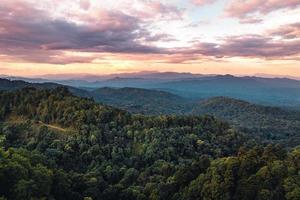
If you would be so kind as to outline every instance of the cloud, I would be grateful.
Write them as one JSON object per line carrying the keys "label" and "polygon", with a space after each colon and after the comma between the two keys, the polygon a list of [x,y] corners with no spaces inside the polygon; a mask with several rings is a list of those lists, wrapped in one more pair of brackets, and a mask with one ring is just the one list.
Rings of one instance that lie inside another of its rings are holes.
{"label": "cloud", "polygon": [[251,17],[247,17],[249,18],[243,18],[238,21],[242,24],[254,24],[262,22],[263,20],[259,18]]}
{"label": "cloud", "polygon": [[[114,11],[101,10],[95,19],[91,20],[89,24],[77,24],[73,22],[61,19],[54,19],[50,17],[44,12],[25,3],[16,5],[12,3],[0,8],[0,53],[26,60],[33,61],[40,61],[43,59],[45,63],[54,63],[54,59],[62,60],[62,63],[73,62],[80,62],[80,57],[66,59],[62,59],[62,51],[92,52],[137,53],[157,53],[162,51],[158,48],[144,44],[138,41],[157,40],[167,36],[165,35],[154,37],[147,31],[140,26],[140,22],[138,18],[120,12]],[[86,58],[81,58],[85,61],[90,61]]]}
{"label": "cloud", "polygon": [[81,8],[85,10],[88,10],[90,7],[90,1],[88,0],[80,0],[80,2],[79,3]]}
{"label": "cloud", "polygon": [[9,68],[5,67],[0,67],[0,71],[2,71],[11,70]]}
{"label": "cloud", "polygon": [[269,34],[275,36],[279,36],[286,39],[300,39],[300,21],[299,23],[295,23],[291,24],[283,25],[276,29],[271,29],[273,30],[268,31]]}
{"label": "cloud", "polygon": [[[31,63],[35,63],[60,64],[81,63],[89,63],[93,62],[94,59],[102,57],[99,55],[91,55],[85,56],[75,55],[69,54],[63,51],[54,51],[56,50],[50,51],[32,50],[14,48],[16,49],[11,49],[8,53],[6,50],[6,54],[1,56],[1,61],[9,62],[12,61],[18,63],[24,63],[24,61]],[[2,53],[1,50],[0,53]]]}
{"label": "cloud", "polygon": [[146,5],[153,10],[153,12],[159,13],[163,15],[165,14],[168,15],[174,15],[179,17],[181,16],[181,12],[176,6],[168,5],[158,2],[153,2],[155,1],[151,2],[150,2],[147,4]]}
{"label": "cloud", "polygon": [[245,35],[243,36],[237,36],[225,38],[221,43],[200,43],[195,46],[193,52],[189,53],[196,53],[207,56],[212,56],[217,58],[228,57],[247,57],[254,58],[275,59],[279,59],[291,56],[295,56],[299,55],[300,49],[300,40],[292,41],[277,41],[272,38],[267,36],[257,35]]}
{"label": "cloud", "polygon": [[300,56],[300,40],[275,40],[271,35],[265,34],[267,35],[248,35],[234,36],[223,38],[221,41],[213,43],[203,42],[200,41],[194,44],[192,47],[176,49],[167,57],[166,62],[173,63],[186,63],[195,62],[200,60],[211,59],[217,61],[235,57],[248,58],[258,58],[268,60],[299,60]]}
{"label": "cloud", "polygon": [[158,1],[146,1],[142,3],[140,8],[138,9],[134,9],[131,7],[126,10],[130,10],[131,15],[135,16],[142,20],[147,20],[154,21],[159,19],[160,20],[178,20],[182,19],[183,15],[183,10],[173,5],[162,3]]}
{"label": "cloud", "polygon": [[[299,57],[300,48],[299,23],[287,25],[268,31],[264,34],[258,35],[245,35],[220,38],[214,42],[197,41],[191,38],[191,46],[167,48],[156,46],[160,42],[171,42],[177,39],[168,34],[150,29],[153,18],[166,19],[173,19],[182,15],[181,10],[173,6],[152,1],[145,2],[142,8],[152,8],[150,9],[139,9],[140,13],[132,10],[110,9],[94,9],[94,3],[92,7],[89,1],[81,1],[77,6],[78,12],[67,13],[69,17],[58,17],[55,12],[48,12],[32,3],[21,1],[11,0],[0,6],[0,50],[1,60],[11,60],[17,62],[49,63],[54,64],[89,63],[103,59],[102,54],[110,54],[110,58],[123,57],[148,61],[172,63],[180,63],[199,62],[199,60],[238,57],[272,59],[294,59]],[[241,17],[241,23],[258,23],[261,19],[254,16]],[[245,13],[252,13],[251,8]]]}
{"label": "cloud", "polygon": [[185,64],[202,62],[207,60],[220,61],[226,61],[226,59],[231,58],[237,57],[242,58],[258,58],[266,60],[300,60],[300,40],[278,40],[274,39],[271,35],[249,35],[233,36],[224,38],[218,42],[204,42],[200,41],[196,43],[191,47],[177,48],[169,50],[168,53],[158,54],[151,54],[148,56],[143,56],[143,60],[151,60],[158,63]]}
{"label": "cloud", "polygon": [[218,0],[191,0],[191,1],[194,5],[201,6],[206,6],[204,5],[212,4]]}
{"label": "cloud", "polygon": [[156,41],[163,42],[168,42],[177,41],[174,37],[168,34],[163,33],[153,34],[148,33],[147,35],[147,33],[143,35],[146,36],[145,39],[145,41],[150,42],[158,42]]}
{"label": "cloud", "polygon": [[294,9],[300,6],[300,1],[298,0],[231,0],[225,10],[227,16],[232,17],[240,18],[241,19],[249,17],[249,16],[257,14],[264,15],[277,10],[282,9]]}

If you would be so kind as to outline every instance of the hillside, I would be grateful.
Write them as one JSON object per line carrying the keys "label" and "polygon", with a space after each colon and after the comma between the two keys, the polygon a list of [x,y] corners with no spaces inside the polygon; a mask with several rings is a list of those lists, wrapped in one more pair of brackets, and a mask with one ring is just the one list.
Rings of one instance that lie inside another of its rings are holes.
{"label": "hillside", "polygon": [[190,79],[171,81],[170,82],[157,84],[156,88],[189,98],[197,99],[200,98],[207,98],[219,96],[225,96],[244,100],[249,102],[273,106],[300,108],[300,81],[283,78],[271,78],[249,77],[237,77],[229,75],[218,76]]}
{"label": "hillside", "polygon": [[[32,88],[27,88],[12,92],[0,92],[0,103],[1,107],[0,118],[1,157],[0,166],[0,195],[8,199],[22,199],[26,197],[64,199],[82,199],[87,196],[96,199],[146,199],[150,196],[158,196],[162,199],[169,198],[176,198],[172,190],[181,191],[194,179],[209,167],[210,159],[236,154],[241,146],[251,146],[246,137],[232,129],[229,125],[212,117],[164,116],[135,116],[124,111],[96,103],[91,100],[73,96],[66,88],[59,87],[53,90],[40,90]],[[75,130],[70,134],[64,134],[66,129]],[[170,187],[170,192],[165,191],[165,187]],[[23,120],[13,120],[18,118]],[[28,176],[29,172],[33,176]]]}
{"label": "hillside", "polygon": [[63,87],[61,86],[68,88],[70,92],[71,92],[75,95],[82,97],[89,97],[89,95],[87,91],[73,87],[50,82],[40,83],[27,82],[22,80],[14,80],[4,79],[0,78],[0,92],[1,90],[6,91],[13,91],[21,89],[28,87],[31,87],[39,89],[54,89],[58,87]]}
{"label": "hillside", "polygon": [[166,92],[154,90],[141,89],[137,88],[101,88],[90,92],[91,96],[95,99],[95,101],[103,103],[124,109],[133,113],[146,114],[156,115],[161,114],[184,114],[187,108],[188,100],[173,94]]}
{"label": "hillside", "polygon": [[28,87],[31,87],[39,89],[53,89],[59,87],[67,87],[71,93],[77,96],[84,97],[92,98],[99,103],[102,103],[120,108],[128,111],[132,113],[146,114],[148,115],[171,114],[184,114],[190,106],[190,101],[182,97],[167,92],[156,90],[143,89],[137,88],[108,88],[90,89],[90,88],[86,90],[54,83],[31,83],[23,81],[14,80],[0,79],[0,90],[8,91],[12,91]]}
{"label": "hillside", "polygon": [[[113,77],[106,80],[102,80],[91,82],[86,82],[81,85],[83,87],[97,88],[106,87],[118,87],[116,88],[130,87],[146,89],[152,89],[169,92],[181,96],[181,97],[195,100],[219,96],[227,96],[227,97],[240,99],[254,103],[263,104],[269,106],[290,107],[293,109],[300,109],[300,81],[286,78],[266,78],[251,76],[240,77],[229,75],[211,75],[207,76],[195,75],[196,76],[180,74],[158,73],[154,75],[148,74],[147,76],[123,77]],[[64,82],[63,84],[80,86],[80,81],[73,80]]]}
{"label": "hillside", "polygon": [[154,89],[169,92],[185,98],[196,100],[194,99],[201,99],[219,96],[225,96],[240,99],[254,103],[262,104],[270,106],[290,107],[300,109],[300,81],[284,78],[272,78],[250,77],[247,76],[243,77],[238,77],[230,75],[220,75],[216,76],[208,76],[189,78],[167,79],[166,78],[162,79],[146,78],[147,77],[139,78],[140,77],[132,78],[115,78],[99,82],[91,83],[91,87],[132,87],[148,89]]}
{"label": "hillside", "polygon": [[54,88],[58,86],[58,84],[54,83],[31,83],[20,80],[16,80],[0,79],[0,90],[11,90],[11,91],[24,88],[27,87],[34,87],[39,88],[50,89]]}
{"label": "hillside", "polygon": [[[125,87],[165,91],[180,96],[186,99],[195,100],[209,98],[219,96],[224,96],[239,99],[253,103],[262,104],[268,106],[272,106],[287,107],[291,109],[296,109],[300,110],[300,81],[286,78],[266,78],[251,76],[240,77],[229,75],[197,75],[181,73],[149,73],[145,74],[130,74],[101,77],[91,77],[90,81],[84,78],[79,80],[74,79],[68,80],[61,79],[59,80],[50,80],[58,84],[67,85],[73,88],[85,88],[90,91],[99,88],[107,87],[118,88],[127,88]],[[43,80],[38,79],[34,82],[39,82]],[[22,78],[25,80],[32,80],[30,79]]]}
{"label": "hillside", "polygon": [[289,146],[296,146],[300,144],[300,138],[299,134],[300,126],[300,112],[285,110],[275,107],[270,107],[252,104],[248,102],[225,97],[216,97],[201,101],[193,107],[192,114],[200,115],[207,114],[213,115],[219,118],[227,121],[231,124],[254,137],[258,137],[269,142],[273,141],[280,142]]}
{"label": "hillside", "polygon": [[12,92],[0,92],[0,198],[9,200],[16,199],[102,199],[114,200],[127,199],[137,200],[176,199],[188,200],[199,199],[210,199],[212,195],[217,199],[240,199],[247,200],[269,198],[274,199],[298,199],[300,190],[299,183],[299,165],[300,152],[298,148],[288,152],[277,145],[262,146],[259,141],[254,141],[231,128],[228,124],[208,116],[152,116],[132,115],[124,111],[111,107],[98,104],[89,99],[75,97],[65,88],[60,87],[52,90],[43,90],[28,88]]}
{"label": "hillside", "polygon": [[152,115],[165,114],[171,114],[176,115],[180,114],[189,115],[201,115],[208,114],[229,122],[233,126],[250,136],[267,143],[273,142],[280,143],[287,147],[292,146],[296,146],[300,144],[300,138],[299,134],[300,126],[300,112],[276,107],[264,106],[226,97],[215,97],[197,101],[191,101],[172,94],[159,91],[131,88],[123,88],[117,89],[107,88],[96,90],[93,96],[97,102],[101,102],[110,105],[126,110],[132,113]]}
{"label": "hillside", "polygon": [[[263,106],[236,99],[225,97],[217,97],[209,98],[204,100],[192,101],[170,93],[161,91],[135,88],[102,88],[87,91],[75,88],[67,87],[74,95],[92,98],[97,102],[115,107],[135,114],[156,115],[201,115],[208,114],[227,121],[231,125],[250,136],[267,143],[273,142],[280,143],[287,147],[292,147],[300,144],[299,134],[300,126],[300,112],[274,107]],[[30,84],[32,83],[14,81],[10,82],[6,81],[7,83],[4,88],[11,88],[11,90],[28,86],[39,88],[56,88],[62,85],[48,83],[44,84]]]}

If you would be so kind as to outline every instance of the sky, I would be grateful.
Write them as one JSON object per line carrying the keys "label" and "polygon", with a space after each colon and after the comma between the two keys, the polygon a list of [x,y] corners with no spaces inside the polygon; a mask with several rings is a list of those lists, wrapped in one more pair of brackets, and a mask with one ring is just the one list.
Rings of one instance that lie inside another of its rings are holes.
{"label": "sky", "polygon": [[0,0],[0,74],[20,76],[38,76],[46,74],[106,74],[145,71],[165,71],[186,72],[208,74],[234,74],[239,75],[266,74],[300,76],[300,0],[294,0],[128,0]]}

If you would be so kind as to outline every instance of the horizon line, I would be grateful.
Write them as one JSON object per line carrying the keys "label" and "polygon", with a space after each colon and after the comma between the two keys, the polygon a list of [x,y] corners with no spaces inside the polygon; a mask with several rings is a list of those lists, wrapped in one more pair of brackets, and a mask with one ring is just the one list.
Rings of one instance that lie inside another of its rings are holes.
{"label": "horizon line", "polygon": [[[169,71],[165,71],[141,70],[143,71],[116,73],[103,74],[87,73],[51,73],[39,75],[22,75],[4,74],[0,74],[0,78],[25,78],[53,80],[74,80],[79,79],[88,80],[89,76],[95,78],[116,78],[121,75],[126,75],[130,76],[131,75],[132,76],[127,78],[137,78],[139,76],[155,74],[163,74],[172,73],[180,75],[187,74],[197,76],[224,76],[228,75],[236,77],[248,77],[271,78],[284,78],[296,80],[300,81],[300,76],[296,76],[283,74],[275,74],[261,73],[245,74],[223,73],[197,73],[187,72]],[[60,76],[70,76],[68,77],[62,77]],[[137,77],[132,77],[136,74]],[[58,76],[57,79],[55,79],[55,76]],[[126,78],[127,77],[120,77],[122,78]]]}

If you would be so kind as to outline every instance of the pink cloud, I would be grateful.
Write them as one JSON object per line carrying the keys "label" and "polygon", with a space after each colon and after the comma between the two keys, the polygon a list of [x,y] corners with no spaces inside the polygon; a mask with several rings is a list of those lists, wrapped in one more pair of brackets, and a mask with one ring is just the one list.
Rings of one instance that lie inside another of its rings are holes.
{"label": "pink cloud", "polygon": [[240,36],[235,36],[223,38],[223,40],[217,43],[199,42],[190,47],[182,48],[169,49],[169,51],[164,53],[158,54],[141,55],[138,57],[134,55],[127,56],[128,59],[143,60],[148,61],[150,60],[154,62],[161,63],[183,64],[194,63],[209,60],[220,61],[225,59],[223,58],[231,58],[235,57],[248,58],[259,58],[267,60],[299,60],[300,52],[300,40],[292,40],[288,41],[284,40],[276,40],[270,35],[242,35]]}
{"label": "pink cloud", "polygon": [[218,0],[191,0],[192,3],[198,6],[204,6],[205,5],[212,4]]}
{"label": "pink cloud", "polygon": [[248,17],[246,18],[242,18],[238,21],[242,24],[254,24],[262,22],[263,20],[259,18],[253,17]]}
{"label": "pink cloud", "polygon": [[300,22],[298,23],[297,23],[285,25],[280,26],[279,28],[268,31],[269,34],[272,35],[276,36],[280,36],[287,39],[300,39]]}
{"label": "pink cloud", "polygon": [[[179,63],[197,62],[200,59],[208,59],[236,57],[240,57],[270,59],[283,59],[299,56],[300,48],[299,36],[300,38],[299,23],[287,25],[274,30],[270,30],[266,35],[246,35],[224,38],[218,42],[211,43],[203,42],[199,42],[189,47],[179,48],[165,48],[154,46],[155,42],[166,41],[174,41],[175,39],[168,34],[156,32],[155,34],[144,27],[149,25],[147,20],[153,20],[172,19],[176,16],[181,16],[181,11],[176,7],[152,1],[145,4],[148,9],[140,12],[123,12],[123,10],[112,10],[98,9],[96,11],[89,7],[89,12],[93,10],[92,14],[86,15],[84,11],[78,15],[79,23],[63,18],[54,18],[47,12],[36,7],[32,4],[19,1],[12,0],[0,6],[0,54],[5,56],[8,59],[41,63],[63,64],[92,62],[99,54],[106,53],[113,55],[124,55],[128,58],[149,61],[153,60],[156,62]],[[245,17],[242,14],[241,23],[256,23],[261,20],[252,16]],[[94,56],[80,56],[69,54],[65,52],[84,52],[89,53]],[[245,2],[247,9],[243,11],[246,13],[253,13],[253,5]],[[257,8],[259,12],[266,12],[265,9]],[[281,38],[275,40],[273,36],[281,36]],[[251,2],[260,2],[260,0],[254,0]],[[272,5],[279,1],[274,0]],[[89,6],[82,6],[87,9]]]}
{"label": "pink cloud", "polygon": [[246,17],[248,15],[257,13],[262,14],[266,14],[279,9],[283,9],[287,8],[289,9],[293,9],[299,6],[300,5],[300,1],[298,0],[231,0],[231,1],[226,9],[226,14],[231,17],[235,17],[242,18]]}
{"label": "pink cloud", "polygon": [[78,24],[62,19],[53,19],[44,12],[36,8],[29,4],[22,2],[13,1],[0,8],[0,53],[18,59],[38,62],[42,61],[46,63],[61,63],[87,61],[91,61],[91,58],[68,56],[64,59],[63,51],[92,52],[102,53],[102,52],[125,53],[157,53],[163,50],[152,46],[139,43],[140,40],[149,41],[159,40],[167,37],[167,35],[153,35],[141,27],[139,19],[119,11],[112,11],[102,10],[87,23],[82,24]]}
{"label": "pink cloud", "polygon": [[85,10],[88,10],[90,7],[90,1],[88,0],[80,0],[80,2],[79,3],[81,8]]}
{"label": "pink cloud", "polygon": [[300,51],[300,40],[293,41],[289,41],[275,40],[271,37],[260,35],[245,35],[243,36],[237,36],[225,38],[221,43],[200,43],[194,46],[194,50],[189,53],[196,53],[207,56],[212,56],[217,58],[228,57],[248,57],[253,58],[276,59],[280,59],[285,58],[291,56],[298,56]]}
{"label": "pink cloud", "polygon": [[132,15],[137,17],[142,20],[154,20],[158,19],[163,20],[175,20],[182,19],[183,11],[184,10],[180,9],[175,6],[167,4],[162,3],[158,1],[147,1],[149,2],[144,2],[141,9],[135,9],[129,8],[130,12]]}

